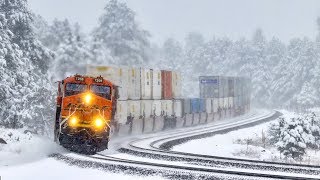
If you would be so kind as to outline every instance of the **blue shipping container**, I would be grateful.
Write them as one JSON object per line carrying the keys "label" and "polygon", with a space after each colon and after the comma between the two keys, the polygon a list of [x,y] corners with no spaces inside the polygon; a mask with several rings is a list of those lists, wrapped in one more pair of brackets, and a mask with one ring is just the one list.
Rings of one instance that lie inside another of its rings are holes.
{"label": "blue shipping container", "polygon": [[200,99],[198,98],[192,98],[191,100],[190,98],[191,104],[191,113],[199,113],[200,111]]}
{"label": "blue shipping container", "polygon": [[200,99],[200,112],[206,112],[206,99]]}

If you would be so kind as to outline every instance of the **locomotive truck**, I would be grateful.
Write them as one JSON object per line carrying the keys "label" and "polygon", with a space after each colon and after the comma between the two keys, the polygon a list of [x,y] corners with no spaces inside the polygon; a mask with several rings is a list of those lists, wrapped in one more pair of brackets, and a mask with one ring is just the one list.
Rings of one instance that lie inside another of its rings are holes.
{"label": "locomotive truck", "polygon": [[100,76],[98,77],[94,77],[75,75],[58,82],[58,94],[56,102],[56,114],[54,130],[55,141],[64,147],[72,151],[88,154],[92,154],[107,149],[108,147],[111,119],[113,119],[116,105],[117,87],[115,86],[109,81]]}

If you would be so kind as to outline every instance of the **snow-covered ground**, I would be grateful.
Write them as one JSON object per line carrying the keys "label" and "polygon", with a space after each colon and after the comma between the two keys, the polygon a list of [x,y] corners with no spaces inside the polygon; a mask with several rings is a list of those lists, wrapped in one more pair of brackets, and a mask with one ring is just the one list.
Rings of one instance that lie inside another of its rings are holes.
{"label": "snow-covered ground", "polygon": [[113,179],[130,180],[134,179],[143,180],[141,179],[152,180],[161,179],[161,177],[148,177],[136,176],[107,172],[96,169],[84,168],[80,168],[76,166],[70,166],[63,162],[58,161],[51,158],[47,158],[33,163],[22,164],[17,166],[5,167],[0,167],[0,174],[3,180],[19,180],[50,179],[54,180],[59,179],[68,179],[72,180],[73,179],[81,180],[96,179],[94,180],[110,179],[115,180]]}
{"label": "snow-covered ground", "polygon": [[61,152],[65,151],[50,139],[35,135],[28,132],[24,133],[24,131],[20,130],[6,129],[0,128],[0,137],[4,139],[8,144],[0,144],[0,168],[4,166],[10,167],[16,165],[23,163],[28,163],[40,160],[47,157],[50,154],[56,152]]}
{"label": "snow-covered ground", "polygon": [[95,179],[146,179],[150,180],[157,179],[163,179],[160,177],[146,177],[115,173],[103,171],[97,169],[83,168],[76,166],[71,166],[61,161],[57,161],[56,159],[48,157],[51,153],[67,153],[66,150],[54,143],[52,139],[42,137],[29,133],[25,133],[21,130],[4,129],[0,128],[0,137],[4,139],[8,144],[0,144],[0,175],[3,180],[22,180],[45,179],[76,179],[80,180]]}
{"label": "snow-covered ground", "polygon": [[[268,140],[264,144],[263,137],[268,137],[268,128],[274,120],[269,122],[265,123],[251,127],[234,131],[228,132],[230,133],[216,135],[212,137],[194,140],[173,147],[174,151],[188,152],[196,154],[201,154],[217,156],[239,158],[251,159],[271,161],[282,161],[283,157],[281,157],[275,146],[268,144]],[[314,151],[308,150],[306,156],[305,154],[303,163],[310,164],[319,164],[320,160],[320,153]],[[289,118],[294,116],[294,113],[286,111],[282,111],[285,117]]]}
{"label": "snow-covered ground", "polygon": [[[272,150],[268,150],[261,147],[256,146],[237,143],[237,141],[246,141],[246,139],[252,139],[252,140],[261,138],[262,132],[266,133],[267,129],[271,122],[267,122],[269,123],[264,123],[259,125],[248,128],[238,130],[229,132],[230,133],[216,135],[212,137],[194,140],[188,142],[174,147],[173,148],[174,151],[189,152],[197,154],[202,154],[218,156],[229,157],[248,157],[252,156],[251,158],[263,160],[272,157],[276,153]],[[246,152],[250,153],[250,156],[246,156]]]}

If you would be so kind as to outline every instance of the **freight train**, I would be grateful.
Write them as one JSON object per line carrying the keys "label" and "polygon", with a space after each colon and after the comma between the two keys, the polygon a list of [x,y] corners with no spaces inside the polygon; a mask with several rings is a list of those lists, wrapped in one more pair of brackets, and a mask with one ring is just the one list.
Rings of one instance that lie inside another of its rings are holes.
{"label": "freight train", "polygon": [[[96,66],[88,65],[86,69],[87,76],[75,76],[69,77],[59,83],[57,103],[57,110],[55,132],[56,141],[65,147],[73,151],[90,154],[107,149],[110,136],[121,136],[156,132],[168,129],[192,126],[243,114],[250,110],[250,80],[245,78],[235,77],[213,76],[202,76],[199,78],[200,94],[200,98],[181,98],[181,76],[179,72],[152,69],[104,66]],[[80,91],[76,88],[76,94],[69,97],[67,93],[69,83],[77,85],[79,84],[86,85],[86,88]],[[87,93],[91,94],[92,105],[84,107],[91,109],[89,114],[86,109],[69,109],[78,105],[85,104]],[[91,88],[98,85],[106,87],[108,98],[101,98],[96,90]],[[99,123],[96,118],[99,113],[99,117],[103,123]],[[103,124],[103,127],[97,129],[97,124]],[[75,116],[77,125],[74,125],[74,118]],[[100,113],[104,107],[109,107],[104,109],[103,113]],[[83,125],[82,122],[88,123]]]}

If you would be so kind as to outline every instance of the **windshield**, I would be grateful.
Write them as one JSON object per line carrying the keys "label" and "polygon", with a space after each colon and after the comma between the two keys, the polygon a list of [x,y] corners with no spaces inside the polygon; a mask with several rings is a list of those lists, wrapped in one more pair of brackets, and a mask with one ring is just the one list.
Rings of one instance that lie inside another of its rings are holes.
{"label": "windshield", "polygon": [[83,92],[86,91],[87,87],[87,85],[83,84],[68,83],[67,85],[66,83],[66,87],[65,96],[69,96],[78,94]]}
{"label": "windshield", "polygon": [[95,94],[102,97],[110,100],[111,98],[111,90],[110,86],[95,85],[91,85],[91,91]]}

